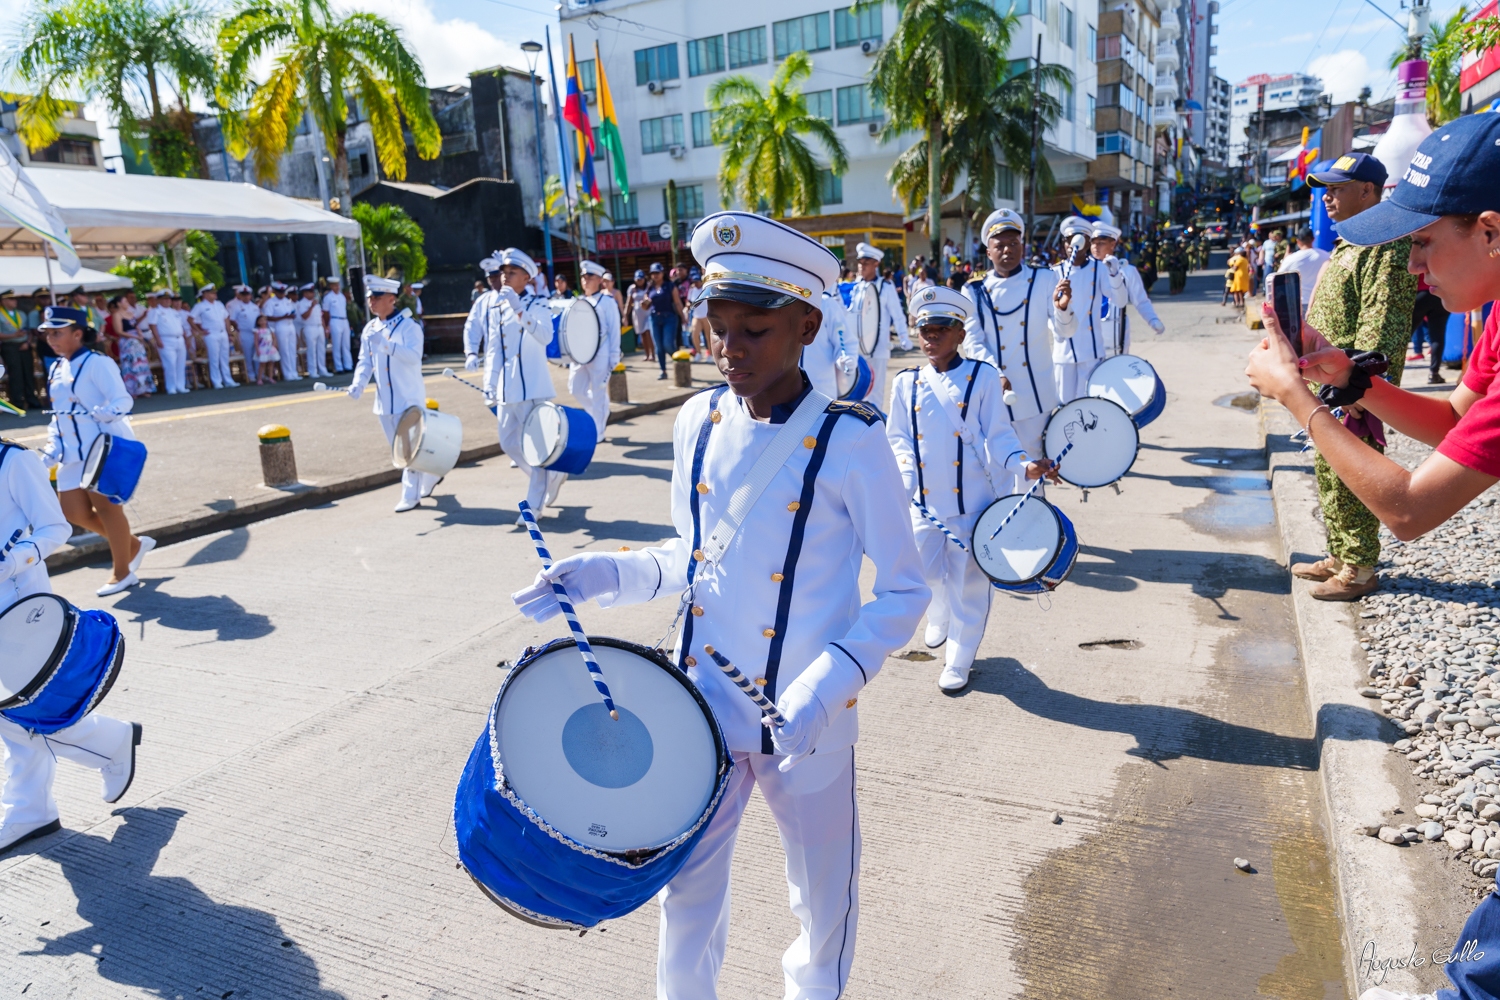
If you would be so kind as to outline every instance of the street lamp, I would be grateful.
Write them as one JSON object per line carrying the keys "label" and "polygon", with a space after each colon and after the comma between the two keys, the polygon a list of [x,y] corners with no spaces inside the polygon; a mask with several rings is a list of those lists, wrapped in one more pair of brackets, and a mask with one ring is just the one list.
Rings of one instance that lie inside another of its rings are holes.
{"label": "street lamp", "polygon": [[533,92],[538,177],[541,202],[540,217],[547,270],[547,280],[550,287],[554,269],[552,246],[550,234],[550,215],[546,207],[545,179],[539,92],[536,70],[537,57],[543,50],[542,44],[531,40],[520,43],[520,47],[527,59]]}

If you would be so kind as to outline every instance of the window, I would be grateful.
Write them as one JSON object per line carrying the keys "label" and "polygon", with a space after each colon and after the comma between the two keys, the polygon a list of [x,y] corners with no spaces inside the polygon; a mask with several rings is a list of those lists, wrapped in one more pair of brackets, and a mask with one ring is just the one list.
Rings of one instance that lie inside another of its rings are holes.
{"label": "window", "polygon": [[[701,218],[704,214],[703,191],[701,185],[676,186],[676,212],[678,221]],[[663,208],[664,216],[669,216],[666,188],[662,191],[663,199]]]}
{"label": "window", "polygon": [[997,176],[998,197],[1012,200],[1016,199],[1016,178],[1014,173],[1008,166],[999,166]]}
{"label": "window", "polygon": [[605,159],[605,152],[602,140],[601,132],[599,126],[593,126],[591,129],[592,133],[594,153],[593,158],[596,162]]}
{"label": "window", "polygon": [[1032,60],[1028,58],[1011,59],[1007,64],[1005,75],[1005,80],[1007,81],[1032,71]]}
{"label": "window", "polygon": [[1121,43],[1124,37],[1120,35],[1110,35],[1096,38],[1096,61],[1102,61],[1121,57]]}
{"label": "window", "polygon": [[1085,124],[1092,129],[1096,120],[1096,98],[1092,95],[1087,95],[1087,116]]}
{"label": "window", "polygon": [[1096,29],[1093,25],[1088,25],[1086,31],[1086,53],[1095,53],[1097,49],[1097,34]]}
{"label": "window", "polygon": [[32,162],[38,162],[88,166],[96,166],[93,143],[88,140],[61,138],[42,149],[30,154]]}
{"label": "window", "polygon": [[766,41],[766,32],[763,26],[730,33],[727,36],[728,60],[728,68],[735,69],[747,66],[767,63]]}
{"label": "window", "polygon": [[643,86],[651,80],[664,80],[677,79],[679,75],[676,43],[674,43],[635,51],[636,79],[638,86]]}
{"label": "window", "polygon": [[1072,49],[1075,44],[1075,22],[1073,10],[1064,4],[1059,4],[1058,8],[1059,14],[1059,29],[1062,43]]}
{"label": "window", "polygon": [[835,120],[833,91],[828,90],[804,93],[804,97],[809,115],[831,122]]}
{"label": "window", "polygon": [[597,91],[597,81],[596,62],[592,59],[577,62],[578,75],[581,88],[592,95]]}
{"label": "window", "polygon": [[842,8],[834,11],[834,38],[836,47],[841,48],[859,45],[863,41],[881,42],[883,36],[880,4],[872,4],[862,8]]}
{"label": "window", "polygon": [[883,117],[883,109],[874,101],[868,85],[862,84],[837,89],[837,101],[838,124],[843,125],[880,121]]}
{"label": "window", "polygon": [[1126,84],[1106,84],[1099,88],[1098,100],[1100,105],[1107,107],[1118,106],[1134,112],[1137,105],[1136,96]]}
{"label": "window", "polygon": [[1075,121],[1075,97],[1073,92],[1070,88],[1063,86],[1060,90],[1059,100],[1062,108],[1062,119],[1069,122]]}
{"label": "window", "polygon": [[[1012,0],[1010,9],[1017,17],[1031,14],[1034,0]],[[1046,0],[1038,0],[1044,5]]]}
{"label": "window", "polygon": [[1114,132],[1098,135],[1096,141],[1096,154],[1115,153],[1122,153],[1128,156],[1133,155],[1133,144],[1131,136],[1123,133]]}
{"label": "window", "polygon": [[698,76],[725,70],[724,39],[722,35],[716,35],[711,37],[689,41],[687,45],[688,70],[690,76]]}
{"label": "window", "polygon": [[651,119],[644,119],[640,121],[643,154],[656,153],[666,151],[668,147],[684,145],[682,115],[678,114]]}
{"label": "window", "polygon": [[837,205],[843,203],[842,190],[842,179],[827,168],[820,168],[818,172],[818,183],[819,197],[822,205]]}
{"label": "window", "polygon": [[1033,0],[1028,5],[1032,14],[1043,24],[1048,24],[1048,7],[1051,0]]}
{"label": "window", "polygon": [[798,51],[821,51],[830,48],[830,35],[828,14],[824,12],[776,22],[772,26],[775,59],[781,60]]}
{"label": "window", "polygon": [[610,216],[614,226],[633,225],[639,223],[638,200],[634,193],[623,193],[615,192],[610,194]]}
{"label": "window", "polygon": [[714,145],[712,137],[712,128],[717,112],[705,110],[692,113],[691,119],[693,147],[706,147]]}

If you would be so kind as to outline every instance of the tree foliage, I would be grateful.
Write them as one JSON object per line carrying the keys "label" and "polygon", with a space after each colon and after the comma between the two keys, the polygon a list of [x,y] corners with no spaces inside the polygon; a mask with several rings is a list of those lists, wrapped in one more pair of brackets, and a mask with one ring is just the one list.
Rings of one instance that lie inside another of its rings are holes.
{"label": "tree foliage", "polygon": [[428,264],[424,249],[425,235],[420,226],[401,207],[394,205],[373,205],[361,202],[353,207],[352,216],[360,224],[366,253],[372,262],[371,274],[387,275],[392,268],[399,270],[401,278],[408,282],[421,280],[427,274]]}

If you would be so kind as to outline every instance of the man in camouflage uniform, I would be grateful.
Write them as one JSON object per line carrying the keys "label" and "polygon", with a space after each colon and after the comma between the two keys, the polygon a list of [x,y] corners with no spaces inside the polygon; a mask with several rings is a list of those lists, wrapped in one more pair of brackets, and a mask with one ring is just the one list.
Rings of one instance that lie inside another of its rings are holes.
{"label": "man in camouflage uniform", "polygon": [[[1408,238],[1379,246],[1359,247],[1339,240],[1319,278],[1307,311],[1307,324],[1338,348],[1383,352],[1391,363],[1386,378],[1399,385],[1417,286],[1416,277],[1407,270],[1411,244]],[[1314,458],[1319,497],[1328,537],[1329,555],[1319,561],[1294,565],[1291,572],[1302,578],[1319,581],[1309,592],[1316,600],[1354,601],[1381,586],[1374,569],[1380,557],[1379,522],[1319,455]],[[1324,188],[1324,202],[1335,224],[1379,204],[1387,170],[1375,157],[1360,153],[1339,157],[1328,171],[1308,176],[1310,186]],[[1383,452],[1383,435],[1377,440],[1380,424],[1356,405],[1346,408],[1345,423],[1371,447]]]}
{"label": "man in camouflage uniform", "polygon": [[1187,250],[1183,237],[1179,236],[1174,240],[1167,242],[1164,249],[1164,268],[1169,273],[1169,295],[1181,294],[1185,288],[1189,263]]}

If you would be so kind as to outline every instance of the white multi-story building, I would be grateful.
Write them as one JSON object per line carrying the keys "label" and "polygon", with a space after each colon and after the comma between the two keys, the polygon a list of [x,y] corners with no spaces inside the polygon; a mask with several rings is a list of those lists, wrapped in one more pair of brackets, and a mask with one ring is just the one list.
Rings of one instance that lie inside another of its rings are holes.
{"label": "white multi-story building", "polygon": [[1229,163],[1230,95],[1231,88],[1227,80],[1216,75],[1211,78],[1209,90],[1209,102],[1206,106],[1205,160],[1221,168]]}
{"label": "white multi-story building", "polygon": [[1277,74],[1257,74],[1234,85],[1230,97],[1229,149],[1230,163],[1237,164],[1250,147],[1250,138],[1245,134],[1253,115],[1259,110],[1270,112],[1317,105],[1324,86],[1320,78],[1300,73]]}

